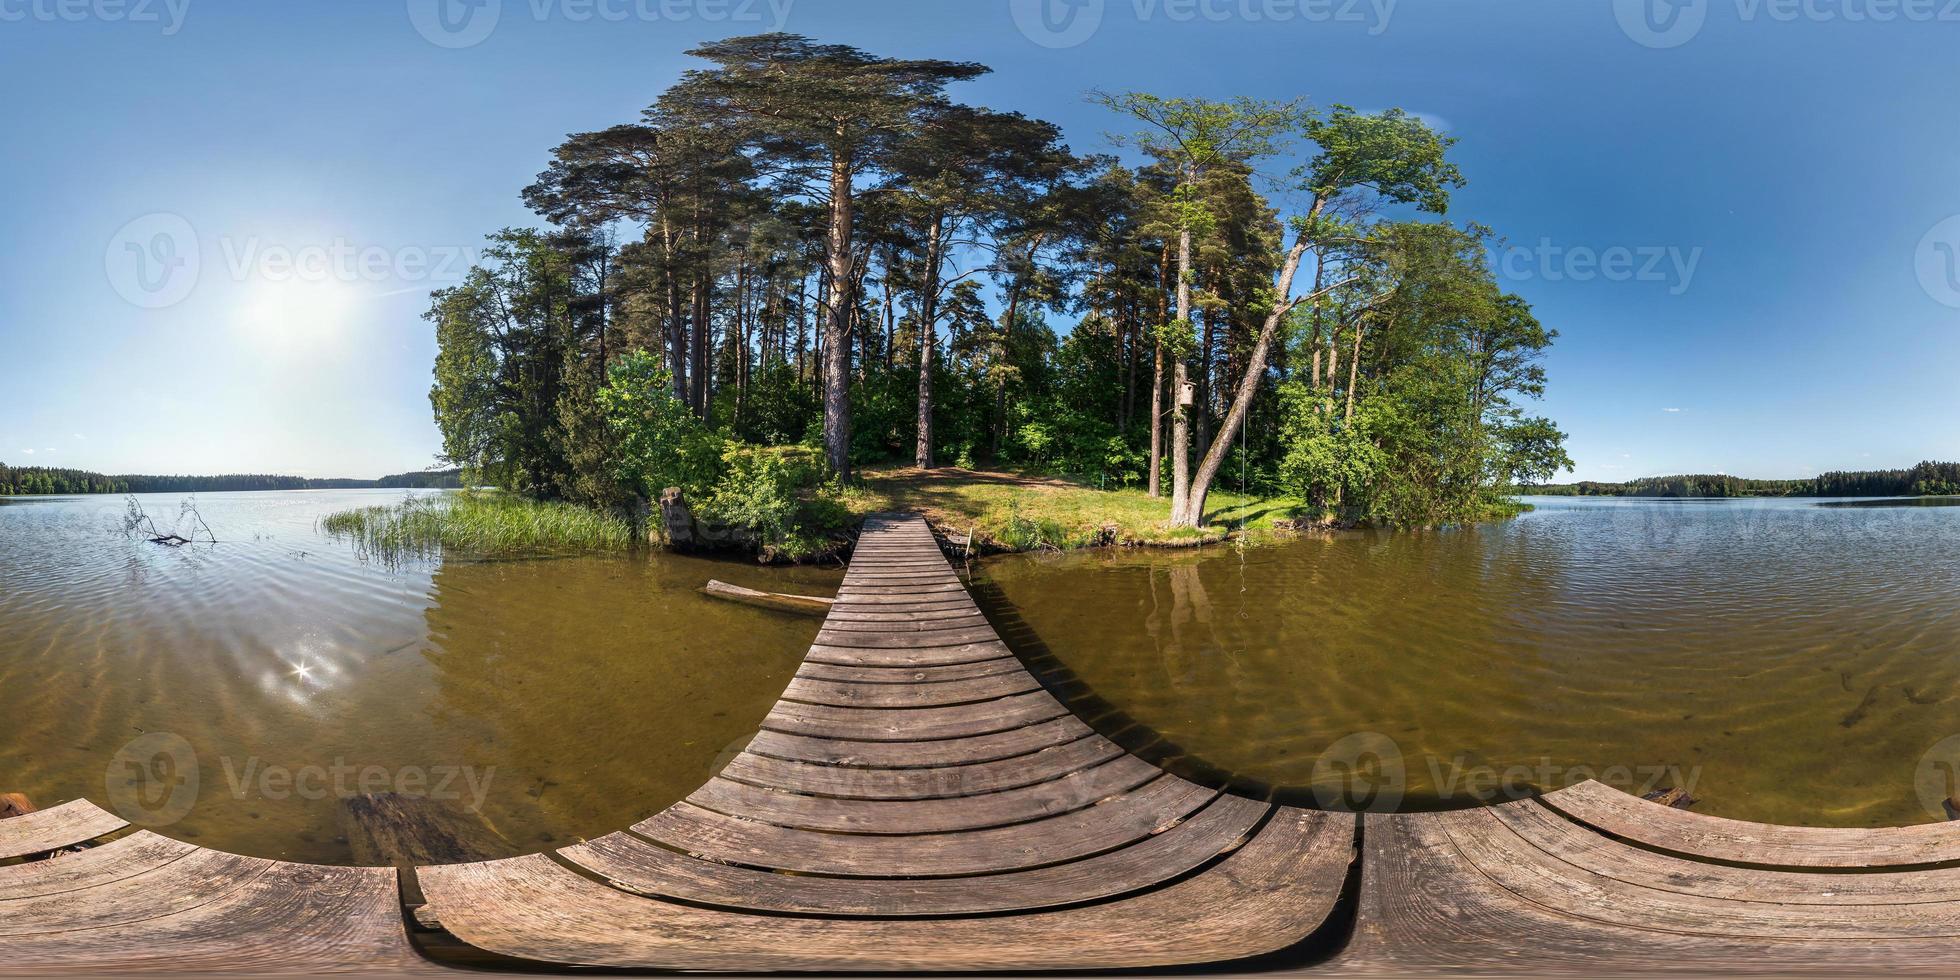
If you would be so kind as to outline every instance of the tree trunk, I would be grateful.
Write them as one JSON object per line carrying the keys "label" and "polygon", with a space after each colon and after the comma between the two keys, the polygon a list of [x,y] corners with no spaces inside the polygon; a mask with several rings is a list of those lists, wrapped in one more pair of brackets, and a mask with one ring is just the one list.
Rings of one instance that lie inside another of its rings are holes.
{"label": "tree trunk", "polygon": [[842,150],[832,159],[829,226],[826,245],[831,287],[827,311],[823,431],[827,460],[840,479],[848,479],[850,472],[850,405],[849,401],[852,299],[849,286],[852,272],[852,160]]}
{"label": "tree trunk", "polygon": [[1173,526],[1197,527],[1202,517],[1206,496],[1230,446],[1244,422],[1265,370],[1274,338],[1285,319],[1302,300],[1290,299],[1293,281],[1308,244],[1304,236],[1289,251],[1282,269],[1276,294],[1276,305],[1262,326],[1235,397],[1223,423],[1199,467],[1184,510],[1173,512]]}
{"label": "tree trunk", "polygon": [[688,345],[687,318],[682,306],[678,264],[675,257],[676,243],[670,221],[663,216],[662,225],[663,272],[666,279],[667,306],[670,353],[668,368],[675,398],[688,404],[692,393],[688,383]]}
{"label": "tree trunk", "polygon": [[940,248],[942,221],[935,215],[928,233],[923,274],[919,292],[919,370],[915,464],[922,469],[933,469],[933,365],[936,343],[936,305],[940,274]]}
{"label": "tree trunk", "polygon": [[[1179,355],[1174,362],[1171,396],[1172,437],[1171,444],[1172,466],[1172,524],[1186,527],[1191,485],[1190,463],[1189,459],[1191,438],[1189,409],[1185,404],[1185,393],[1188,382],[1187,359]],[[1189,228],[1180,229],[1178,248],[1177,312],[1180,331],[1191,331],[1191,265],[1192,237]],[[1187,526],[1195,526],[1197,521],[1191,520]]]}
{"label": "tree trunk", "polygon": [[1148,495],[1154,499],[1162,496],[1161,475],[1164,411],[1163,401],[1165,377],[1165,353],[1161,332],[1169,319],[1167,301],[1171,251],[1171,244],[1166,240],[1160,259],[1157,308],[1158,336],[1155,336],[1150,425],[1150,455],[1148,475]]}
{"label": "tree trunk", "polygon": [[1355,404],[1355,394],[1358,377],[1358,366],[1365,330],[1365,319],[1357,319],[1353,349],[1349,362],[1349,374],[1346,393],[1346,400],[1343,421],[1352,422]]}

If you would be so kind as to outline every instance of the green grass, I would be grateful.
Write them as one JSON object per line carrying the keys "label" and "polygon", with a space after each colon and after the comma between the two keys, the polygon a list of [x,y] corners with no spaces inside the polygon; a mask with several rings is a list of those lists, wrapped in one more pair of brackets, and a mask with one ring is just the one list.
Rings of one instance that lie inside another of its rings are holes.
{"label": "green grass", "polygon": [[1260,498],[1215,491],[1208,496],[1205,529],[1168,527],[1169,498],[1151,498],[1141,489],[1101,490],[1057,478],[1005,472],[979,472],[951,468],[926,471],[911,469],[866,470],[859,474],[860,483],[848,490],[844,501],[855,515],[900,510],[921,512],[935,524],[957,534],[973,530],[978,546],[991,550],[1067,549],[1105,545],[1185,545],[1221,540],[1230,533],[1242,531],[1255,535],[1273,530],[1276,521],[1317,518],[1319,513],[1297,500]]}
{"label": "green grass", "polygon": [[399,504],[360,508],[332,514],[322,519],[321,528],[333,537],[352,541],[363,554],[393,564],[406,558],[448,553],[477,558],[529,557],[628,551],[637,540],[630,521],[576,505],[535,501],[520,496],[491,492],[460,492],[406,499]]}

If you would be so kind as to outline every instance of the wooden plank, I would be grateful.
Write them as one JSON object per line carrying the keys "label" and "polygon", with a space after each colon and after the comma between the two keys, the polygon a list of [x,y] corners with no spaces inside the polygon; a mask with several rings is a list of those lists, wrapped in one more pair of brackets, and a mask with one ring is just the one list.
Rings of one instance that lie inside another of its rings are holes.
{"label": "wooden plank", "polygon": [[895,800],[943,798],[1004,791],[1045,781],[1124,756],[1123,750],[1106,739],[1091,736],[1010,759],[967,765],[914,769],[883,769],[815,764],[778,759],[747,752],[740,753],[721,771],[722,778],[789,791],[847,798]]}
{"label": "wooden plank", "polygon": [[1238,959],[1285,948],[1305,938],[1327,920],[1352,854],[1351,818],[1286,809],[1257,836],[1210,871],[1130,899],[1024,915],[940,920],[827,920],[709,910],[643,898],[590,881],[541,856],[424,871],[422,886],[444,924],[467,942],[498,952],[547,962],[648,969],[730,970],[897,971],[1144,968]]}
{"label": "wooden plank", "polygon": [[[1127,756],[1054,779],[1010,790],[949,798],[904,801],[849,799],[791,793],[714,777],[687,798],[690,804],[725,814],[797,829],[866,834],[933,834],[984,829],[1044,819],[1084,808],[1137,788],[1163,773],[1142,760]],[[937,841],[925,840],[914,845],[925,849],[937,846]]]}
{"label": "wooden plank", "polygon": [[916,837],[871,836],[813,832],[742,820],[681,803],[634,826],[633,831],[669,846],[715,860],[788,871],[880,877],[943,876],[1005,872],[1078,859],[1133,843],[1168,828],[1211,800],[1217,792],[1164,775],[1138,789],[1089,808],[1030,823],[937,835],[924,847]]}
{"label": "wooden plank", "polygon": [[965,587],[955,579],[941,583],[896,584],[880,583],[869,583],[861,585],[847,581],[840,586],[838,597],[840,601],[856,601],[870,597],[889,597],[894,596],[911,597],[914,602],[926,596],[965,595]]}
{"label": "wooden plank", "polygon": [[998,641],[998,633],[983,621],[979,626],[947,627],[934,626],[906,633],[867,633],[832,629],[827,626],[819,631],[816,640],[817,645],[858,649],[907,649],[925,647],[957,646],[962,644]]}
{"label": "wooden plank", "polygon": [[1154,886],[1186,873],[1233,849],[1253,830],[1269,808],[1261,803],[1228,795],[1166,832],[1124,848],[1075,862],[1007,874],[954,878],[886,880],[789,875],[693,859],[622,832],[559,852],[562,857],[635,893],[727,907],[794,913],[894,917],[1026,911],[1110,898]]}
{"label": "wooden plank", "polygon": [[0,821],[0,860],[40,854],[87,842],[129,826],[122,819],[82,799]]}
{"label": "wooden plank", "polygon": [[[176,913],[212,902],[241,889],[266,872],[275,862],[200,849],[145,874],[112,880],[81,889],[22,897],[0,904],[0,937],[22,937],[43,933],[104,929]],[[9,938],[0,948],[13,946]]]}
{"label": "wooden plank", "polygon": [[880,667],[928,667],[961,665],[990,660],[1012,655],[1012,651],[1002,642],[996,640],[989,642],[969,643],[951,646],[927,646],[893,649],[842,647],[818,644],[811,647],[806,657],[813,662],[849,666]]}
{"label": "wooden plank", "polygon": [[1054,720],[991,735],[926,742],[871,742],[792,735],[764,730],[748,744],[747,752],[779,759],[829,765],[889,768],[935,768],[991,762],[1029,755],[1044,749],[1094,735],[1089,727],[1072,715],[1065,715]]}
{"label": "wooden plank", "polygon": [[1791,827],[1731,820],[1653,804],[1594,781],[1588,781],[1547,795],[1544,802],[1574,819],[1615,836],[1674,853],[1740,863],[1793,868],[1873,868],[1960,862],[1960,823],[1940,823],[1898,828],[1856,829]]}
{"label": "wooden plank", "polygon": [[912,708],[955,705],[991,700],[1040,690],[1040,684],[1029,674],[1018,670],[970,679],[928,683],[899,684],[817,680],[798,676],[791,681],[783,695],[784,699],[820,705],[873,708]]}
{"label": "wooden plank", "polygon": [[1881,906],[1796,904],[1711,898],[1694,892],[1648,888],[1574,865],[1519,837],[1482,809],[1436,815],[1457,848],[1477,871],[1523,900],[1549,908],[1569,911],[1585,918],[1657,933],[1771,940],[1851,940],[1960,938],[1960,907],[1950,903],[1890,904]]}
{"label": "wooden plank", "polygon": [[826,681],[843,681],[861,684],[912,684],[962,680],[1011,673],[1026,673],[1019,659],[1010,656],[948,666],[926,667],[848,666],[805,661],[798,671],[796,677]]}
{"label": "wooden plank", "polygon": [[905,709],[850,708],[780,701],[761,724],[765,730],[790,734],[860,741],[892,741],[913,742],[952,739],[991,734],[1040,723],[1066,715],[1068,710],[1043,690],[988,701],[944,707]]}
{"label": "wooden plank", "polygon": [[[94,847],[39,861],[29,862],[0,869],[0,903],[75,891],[106,884],[147,873],[197,851],[195,846],[168,839],[147,831],[136,831],[128,836]],[[0,964],[4,964],[4,955],[0,953]]]}
{"label": "wooden plank", "polygon": [[[82,973],[288,974],[355,973],[378,976],[454,974],[421,958],[407,942],[393,869],[332,868],[271,862],[242,886],[225,877],[213,879],[233,888],[215,892],[192,883],[167,884],[161,877],[189,861],[230,857],[202,850],[162,869],[102,888],[84,889],[68,903],[84,914],[50,918],[47,929],[15,931],[10,908],[0,907],[0,950],[8,970],[29,973],[71,972]],[[150,880],[148,892],[106,895]],[[166,914],[143,914],[169,908]]]}
{"label": "wooden plank", "polygon": [[[1848,975],[1877,971],[1946,974],[1960,967],[1960,945],[1947,938],[1900,937],[1833,940],[1799,930],[1790,938],[1726,933],[1697,911],[1669,919],[1665,929],[1646,928],[1624,913],[1627,899],[1604,892],[1570,891],[1553,906],[1516,894],[1487,871],[1485,861],[1507,877],[1527,873],[1511,866],[1517,857],[1468,856],[1450,828],[1475,814],[1368,815],[1359,901],[1351,940],[1323,969],[1331,975],[1410,975],[1436,972],[1559,975],[1628,975],[1653,973],[1658,956],[1669,972],[1693,975],[1722,973]],[[1782,911],[1775,902],[1726,902],[1731,907],[1758,907],[1773,917]],[[1793,872],[1737,868],[1778,882]],[[1600,837],[1619,856],[1634,855],[1638,849]],[[1839,873],[1821,877],[1859,880],[1867,876]]]}
{"label": "wooden plank", "polygon": [[904,634],[925,632],[982,628],[991,629],[986,618],[975,611],[953,616],[924,617],[915,615],[895,620],[876,620],[826,619],[822,629],[830,634],[855,633]]}
{"label": "wooden plank", "polygon": [[825,619],[826,626],[841,626],[854,623],[873,624],[896,623],[908,624],[913,622],[966,619],[981,615],[978,609],[969,605],[949,605],[942,607],[905,608],[895,612],[883,611],[863,611],[856,607],[840,612],[834,612]]}
{"label": "wooden plank", "polygon": [[1488,823],[1487,833],[1511,832],[1533,847],[1587,872],[1614,878],[1630,885],[1703,897],[1747,902],[1821,906],[1949,903],[1949,913],[1960,906],[1960,868],[1864,873],[1773,871],[1692,860],[1630,846],[1572,821],[1532,800],[1484,809],[1478,815]]}

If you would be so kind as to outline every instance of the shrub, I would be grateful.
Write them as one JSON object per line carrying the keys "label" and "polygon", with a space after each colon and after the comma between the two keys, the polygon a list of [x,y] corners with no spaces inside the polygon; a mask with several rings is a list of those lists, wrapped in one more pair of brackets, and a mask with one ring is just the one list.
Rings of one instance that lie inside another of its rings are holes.
{"label": "shrub", "polygon": [[654,356],[642,350],[617,361],[609,370],[609,382],[597,393],[606,421],[618,443],[615,473],[624,486],[647,500],[657,499],[664,489],[677,486],[692,496],[715,484],[724,470],[723,441],[671,393],[671,375],[660,369]]}
{"label": "shrub", "polygon": [[746,529],[754,536],[764,558],[803,558],[825,550],[827,533],[843,526],[850,519],[839,498],[822,455],[815,449],[804,446],[759,447],[730,442],[722,454],[723,475],[701,502],[698,513],[712,521]]}

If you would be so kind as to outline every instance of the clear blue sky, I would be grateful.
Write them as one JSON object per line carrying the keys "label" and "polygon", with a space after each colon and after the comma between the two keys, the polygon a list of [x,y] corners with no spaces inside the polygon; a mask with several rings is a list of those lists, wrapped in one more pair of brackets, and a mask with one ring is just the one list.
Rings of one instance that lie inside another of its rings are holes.
{"label": "clear blue sky", "polygon": [[[443,13],[434,0],[0,0],[0,83],[7,93],[0,173],[9,211],[0,232],[0,460],[125,472],[267,471],[364,477],[429,465],[438,444],[425,399],[434,342],[421,314],[428,290],[454,281],[453,260],[499,226],[531,222],[517,197],[564,134],[630,120],[689,64],[680,52],[701,39],[780,28],[885,54],[978,60],[997,69],[956,96],[1057,121],[1080,150],[1107,150],[1102,134],[1117,124],[1080,98],[1089,87],[1407,107],[1449,127],[1468,180],[1451,217],[1485,223],[1526,251],[1500,259],[1512,285],[1560,332],[1545,409],[1569,432],[1580,479],[1710,470],[1779,478],[1960,456],[1960,414],[1951,410],[1960,355],[1960,308],[1947,264],[1960,244],[1960,198],[1960,24],[1924,0],[1746,0],[1474,3],[1413,0],[1074,0],[1049,0],[958,3],[909,0],[484,0]],[[136,274],[169,268],[168,243],[195,239],[196,277]],[[281,256],[325,261],[300,276],[285,273]]]}

